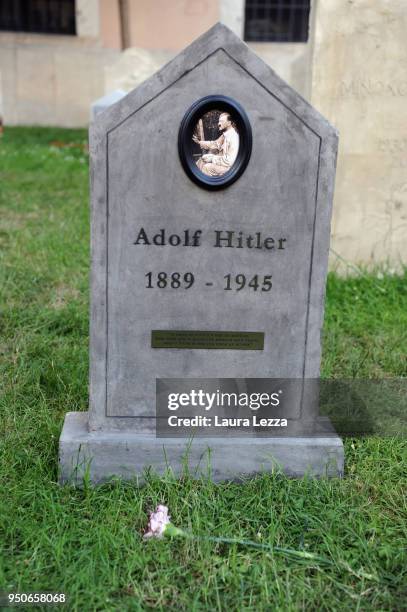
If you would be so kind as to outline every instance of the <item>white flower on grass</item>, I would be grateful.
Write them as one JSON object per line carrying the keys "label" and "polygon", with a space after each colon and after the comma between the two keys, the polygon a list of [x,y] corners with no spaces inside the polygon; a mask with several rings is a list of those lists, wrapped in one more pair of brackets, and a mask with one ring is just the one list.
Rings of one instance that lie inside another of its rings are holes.
{"label": "white flower on grass", "polygon": [[147,530],[145,534],[144,533],[144,538],[148,538],[153,537],[161,538],[163,535],[166,527],[170,522],[170,517],[168,513],[168,508],[163,505],[158,505],[155,511],[150,513],[150,517]]}
{"label": "white flower on grass", "polygon": [[168,513],[168,507],[162,505],[158,505],[155,511],[151,512],[147,529],[143,537],[146,539],[154,537],[157,538],[161,538],[165,535],[172,537],[177,536],[181,536],[185,537],[187,534],[182,530],[174,526],[170,521],[170,516]]}
{"label": "white flower on grass", "polygon": [[[278,553],[292,559],[308,560],[314,564],[333,565],[333,561],[329,558],[323,557],[305,550],[298,550],[247,540],[219,536],[203,535],[197,535],[183,530],[177,527],[170,522],[170,517],[168,513],[168,507],[163,505],[158,505],[155,511],[150,513],[150,516],[147,530],[144,535],[144,539],[157,538],[161,539],[163,536],[188,538],[198,541],[204,541],[216,543],[231,544],[237,544],[263,550],[274,553]],[[361,572],[356,572],[344,562],[340,562],[340,565],[357,577],[378,581],[378,578],[374,575]],[[258,539],[262,539],[262,534],[260,530],[257,534]]]}

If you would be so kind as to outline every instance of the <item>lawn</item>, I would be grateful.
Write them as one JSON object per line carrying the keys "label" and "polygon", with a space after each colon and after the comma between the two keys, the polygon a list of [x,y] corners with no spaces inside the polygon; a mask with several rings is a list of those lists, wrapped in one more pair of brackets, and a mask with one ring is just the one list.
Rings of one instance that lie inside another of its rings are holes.
{"label": "lawn", "polygon": [[[117,481],[106,486],[77,488],[57,485],[58,441],[65,412],[88,409],[88,300],[89,248],[88,161],[85,130],[7,128],[0,142],[0,330],[1,431],[0,564],[0,592],[65,592],[69,610],[400,610],[407,609],[407,444],[402,437],[345,440],[346,473],[344,479],[288,479],[277,474],[261,475],[242,484],[230,483],[215,485],[206,479],[195,481],[186,474],[181,480],[148,474],[145,487]],[[329,275],[323,343],[323,376],[339,378],[389,378],[406,376],[407,332],[407,273],[398,276],[376,272],[346,279]],[[247,540],[270,546],[269,550],[245,544],[179,538],[149,541],[141,539],[149,511],[158,503],[168,504],[174,524],[194,534]],[[317,554],[320,560],[272,551],[272,546]]]}

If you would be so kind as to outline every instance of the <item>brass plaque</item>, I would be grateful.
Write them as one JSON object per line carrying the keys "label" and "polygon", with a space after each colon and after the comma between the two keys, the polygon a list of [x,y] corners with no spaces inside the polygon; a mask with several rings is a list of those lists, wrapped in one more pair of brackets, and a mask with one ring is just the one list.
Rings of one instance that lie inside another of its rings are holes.
{"label": "brass plaque", "polygon": [[151,347],[156,348],[197,349],[220,349],[243,350],[264,350],[264,332],[219,331],[176,330],[152,330],[151,335]]}

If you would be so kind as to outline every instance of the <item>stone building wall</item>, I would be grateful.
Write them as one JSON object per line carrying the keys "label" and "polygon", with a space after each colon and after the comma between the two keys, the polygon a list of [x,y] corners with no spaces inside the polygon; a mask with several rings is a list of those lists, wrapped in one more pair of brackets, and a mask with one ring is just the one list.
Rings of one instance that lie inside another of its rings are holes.
{"label": "stone building wall", "polygon": [[407,2],[403,0],[320,0],[317,4],[313,55],[312,102],[339,130],[340,139],[332,229],[332,260],[366,263],[370,264],[387,263],[396,268],[407,259],[407,122],[406,117],[407,95]]}
{"label": "stone building wall", "polygon": [[[76,0],[76,16],[77,36],[63,36],[0,32],[0,114],[8,125],[58,125],[68,127],[83,127],[88,124],[90,104],[96,99],[116,88],[128,90],[152,74],[184,47],[220,20],[242,37],[244,24],[244,0],[238,0],[143,0]],[[286,44],[258,43],[251,45],[257,54],[272,65],[280,75],[305,97],[309,96],[309,44]]]}

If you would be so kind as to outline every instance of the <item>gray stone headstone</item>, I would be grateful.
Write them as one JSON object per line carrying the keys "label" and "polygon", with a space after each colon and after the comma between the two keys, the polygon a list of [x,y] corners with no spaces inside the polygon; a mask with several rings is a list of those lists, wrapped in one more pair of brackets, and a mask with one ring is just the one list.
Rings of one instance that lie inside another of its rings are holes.
{"label": "gray stone headstone", "polygon": [[126,96],[126,92],[122,90],[118,89],[112,91],[93,102],[91,106],[91,121],[93,121],[99,114],[103,112],[108,108]]}
{"label": "gray stone headstone", "polygon": [[[90,375],[90,412],[67,414],[60,442],[61,482],[73,477],[80,481],[87,466],[94,483],[115,475],[131,478],[150,465],[161,472],[170,464],[176,473],[181,471],[188,440],[155,438],[156,379],[306,379],[320,376],[321,335],[337,145],[337,131],[228,29],[218,23],[162,69],[95,120],[90,129],[92,232]],[[187,110],[198,100],[209,95],[226,95],[244,108],[251,126],[253,146],[250,161],[240,177],[225,189],[209,190],[193,182],[182,167],[177,146],[180,125]],[[342,474],[344,449],[338,436],[321,436],[195,439],[187,452],[192,466],[198,466],[209,447],[213,478],[220,480],[270,469],[277,464],[288,474]],[[286,412],[294,419],[300,408],[294,400]],[[225,332],[234,332],[234,338],[246,345],[237,349]],[[203,341],[210,343],[206,348],[193,348],[190,343]],[[181,332],[181,339],[167,333]]]}

